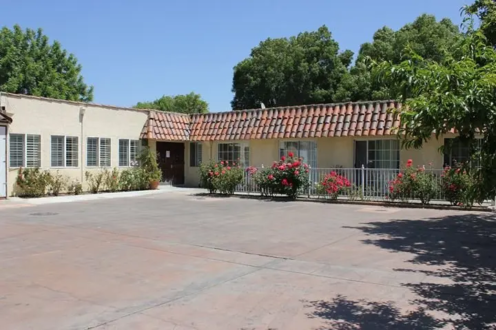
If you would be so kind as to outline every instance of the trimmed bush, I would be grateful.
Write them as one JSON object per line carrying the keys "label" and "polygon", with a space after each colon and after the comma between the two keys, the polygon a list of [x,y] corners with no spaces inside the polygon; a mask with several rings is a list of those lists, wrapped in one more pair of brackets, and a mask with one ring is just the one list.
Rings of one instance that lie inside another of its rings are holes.
{"label": "trimmed bush", "polygon": [[200,169],[201,187],[208,189],[210,193],[218,192],[222,194],[229,195],[235,194],[234,193],[236,186],[242,182],[243,178],[243,170],[235,162],[222,161],[218,162],[211,162],[207,164],[201,164]]}
{"label": "trimmed bush", "polygon": [[43,171],[38,168],[19,168],[18,175],[16,180],[17,190],[17,195],[21,197],[40,197],[45,196],[50,185],[51,179],[51,174],[47,171]]}

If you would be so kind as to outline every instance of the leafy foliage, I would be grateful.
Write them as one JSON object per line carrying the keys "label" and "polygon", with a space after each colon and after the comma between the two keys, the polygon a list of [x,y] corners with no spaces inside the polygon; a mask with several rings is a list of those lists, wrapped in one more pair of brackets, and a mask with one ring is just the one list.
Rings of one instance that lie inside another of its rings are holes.
{"label": "leafy foliage", "polygon": [[62,190],[63,191],[67,186],[68,179],[67,177],[62,175],[57,171],[57,173],[53,175],[50,175],[49,179],[49,183],[51,192],[54,196],[58,196]]}
{"label": "leafy foliage", "polygon": [[19,168],[18,175],[16,181],[17,189],[18,187],[17,195],[21,197],[40,197],[45,196],[49,187],[51,180],[51,174],[47,171],[43,171],[38,168]]}
{"label": "leafy foliage", "polygon": [[189,114],[200,113],[208,113],[209,111],[208,103],[206,101],[202,100],[201,95],[192,92],[188,94],[184,95],[168,96],[164,96],[151,102],[140,102],[134,107],[141,109],[152,109],[164,111],[183,113]]}
{"label": "leafy foliage", "polygon": [[88,184],[90,192],[94,194],[96,194],[100,192],[103,188],[105,181],[104,182],[105,176],[105,171],[101,171],[94,173],[87,171],[86,170],[85,174],[85,178]]}
{"label": "leafy foliage", "polygon": [[481,22],[480,31],[484,34],[488,41],[491,45],[496,46],[496,1],[492,0],[474,0],[476,1],[472,4],[463,8],[464,12],[470,15],[476,15]]}
{"label": "leafy foliage", "polygon": [[360,48],[355,65],[350,70],[350,74],[343,79],[343,85],[338,96],[338,100],[349,100],[353,101],[364,100],[381,100],[390,99],[396,97],[396,91],[383,82],[372,79],[371,69],[368,63],[387,61],[397,65],[404,59],[405,51],[407,47],[425,59],[440,62],[446,57],[446,50],[451,49],[462,37],[458,27],[448,19],[443,19],[438,22],[434,16],[425,14],[420,16],[412,23],[407,24],[397,31],[384,27],[375,32],[372,43],[364,43]]}
{"label": "leafy foliage", "polygon": [[473,176],[466,170],[460,167],[446,167],[443,172],[442,177],[442,188],[445,198],[453,205],[457,205],[471,207],[474,203],[474,193],[475,181]]}
{"label": "leafy foliage", "polygon": [[442,61],[437,62],[424,58],[412,50],[408,54],[408,59],[398,64],[388,61],[376,65],[374,74],[381,82],[395,87],[404,106],[399,110],[402,126],[399,132],[404,146],[419,148],[432,137],[439,137],[453,131],[457,131],[460,140],[469,144],[476,151],[479,144],[477,137],[482,136],[480,151],[477,155],[480,159],[481,167],[478,171],[480,177],[477,200],[481,202],[485,199],[493,199],[496,193],[496,52],[480,30],[474,30],[469,26],[467,34]]}
{"label": "leafy foliage", "polygon": [[267,107],[330,102],[335,101],[335,96],[340,85],[342,78],[347,72],[347,68],[351,63],[353,53],[348,50],[340,53],[338,44],[332,37],[331,33],[326,26],[322,26],[317,31],[301,33],[297,36],[289,38],[267,39],[251,50],[250,57],[235,65],[232,90],[235,94],[231,104],[233,109],[240,109],[259,108],[262,101]]}
{"label": "leafy foliage", "polygon": [[93,101],[93,87],[88,87],[84,82],[81,73],[82,68],[73,54],[67,53],[56,40],[50,45],[48,37],[44,35],[40,28],[36,31],[29,29],[23,31],[19,25],[15,25],[12,30],[5,27],[0,30],[0,91],[75,101]]}
{"label": "leafy foliage", "polygon": [[141,152],[138,158],[139,167],[141,168],[148,174],[150,182],[155,181],[160,181],[162,177],[162,172],[158,165],[156,153],[146,146]]}
{"label": "leafy foliage", "polygon": [[280,160],[273,163],[272,167],[260,171],[248,170],[248,173],[252,175],[259,189],[263,196],[272,196],[275,194],[279,194],[286,195],[295,200],[309,185],[309,169],[308,165],[298,158],[294,157],[293,153],[289,151],[288,157],[282,156]]}
{"label": "leafy foliage", "polygon": [[242,182],[243,178],[243,171],[237,163],[233,162],[221,161],[219,162],[214,162],[202,164],[200,166],[200,174],[202,187],[208,189],[210,193],[214,193],[218,191],[222,194],[230,195],[234,194],[236,186]]}

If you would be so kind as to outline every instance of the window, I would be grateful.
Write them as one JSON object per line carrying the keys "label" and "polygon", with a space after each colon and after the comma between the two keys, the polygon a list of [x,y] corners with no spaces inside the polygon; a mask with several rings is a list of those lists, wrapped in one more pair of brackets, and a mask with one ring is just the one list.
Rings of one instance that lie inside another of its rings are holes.
{"label": "window", "polygon": [[64,165],[64,136],[52,136],[51,139],[51,166],[54,167],[63,167]]}
{"label": "window", "polygon": [[41,167],[41,142],[40,135],[28,135],[30,134],[26,135],[26,167]]}
{"label": "window", "polygon": [[130,140],[130,164],[133,166],[139,165],[137,163],[137,159],[139,155],[140,146],[138,140]]}
{"label": "window", "polygon": [[101,138],[100,141],[100,151],[99,158],[100,166],[103,167],[110,167],[111,165],[111,139],[109,138]]}
{"label": "window", "polygon": [[[444,153],[444,166],[454,166],[458,163],[465,163],[470,161],[472,157],[477,151],[480,147],[481,140],[479,139],[475,150],[473,150],[469,143],[465,141],[462,141],[458,138],[444,138],[444,145],[445,146]],[[476,160],[476,166],[479,166],[479,161]]]}
{"label": "window", "polygon": [[91,137],[87,139],[87,166],[91,166],[110,167],[111,165],[111,139],[107,138],[99,138]]}
{"label": "window", "polygon": [[10,167],[22,167],[24,164],[24,135],[22,134],[10,134]]}
{"label": "window", "polygon": [[78,167],[78,137],[66,137],[66,145],[65,149],[66,153],[66,167]]}
{"label": "window", "polygon": [[280,143],[279,153],[279,157],[287,156],[290,151],[296,156],[294,157],[299,157],[303,158],[303,161],[313,168],[317,168],[317,145],[315,141],[284,141]]}
{"label": "window", "polygon": [[190,167],[197,167],[201,164],[202,160],[202,144],[200,143],[196,143],[192,142],[191,144],[190,142]]}
{"label": "window", "polygon": [[22,134],[10,134],[10,157],[9,155],[10,163],[10,167],[20,167],[24,166],[29,167],[41,167],[41,139],[40,135]]}
{"label": "window", "polygon": [[119,139],[119,166],[123,167],[128,166],[133,166],[137,165],[137,160],[140,150],[140,144],[138,140]]}
{"label": "window", "polygon": [[363,165],[370,168],[399,169],[400,153],[399,140],[372,140],[370,141],[355,141],[355,167],[360,167]]}
{"label": "window", "polygon": [[79,167],[79,150],[78,137],[51,136],[51,167]]}
{"label": "window", "polygon": [[224,160],[222,161],[236,162],[245,167],[249,166],[249,145],[245,143],[218,143],[218,161]]}
{"label": "window", "polygon": [[98,151],[99,139],[97,138],[88,138],[87,141],[87,166],[98,166]]}

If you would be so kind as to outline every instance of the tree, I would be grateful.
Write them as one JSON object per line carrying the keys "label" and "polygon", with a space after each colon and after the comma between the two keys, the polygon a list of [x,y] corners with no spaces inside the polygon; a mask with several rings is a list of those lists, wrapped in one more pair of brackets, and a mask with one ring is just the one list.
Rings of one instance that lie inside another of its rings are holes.
{"label": "tree", "polygon": [[454,131],[458,133],[461,140],[476,148],[478,135],[482,137],[481,150],[477,157],[480,161],[480,168],[476,170],[477,183],[475,193],[478,201],[495,197],[496,193],[496,52],[492,45],[484,35],[484,30],[475,30],[469,26],[465,37],[453,47],[451,52],[446,52],[440,62],[425,58],[411,49],[407,53],[403,62],[396,64],[392,61],[386,61],[374,66],[374,75],[381,84],[391,87],[404,104],[399,113],[402,125],[399,135],[406,147],[420,148],[424,142],[434,137],[438,138],[447,133]]}
{"label": "tree", "polygon": [[348,50],[339,54],[339,45],[332,37],[327,27],[323,26],[316,31],[301,33],[295,37],[288,38],[268,39],[262,42],[256,47],[252,49],[250,56],[236,65],[234,71],[232,90],[235,94],[231,104],[233,109],[260,108],[262,101],[267,107],[329,102],[334,101],[342,79],[352,61],[353,53]]}
{"label": "tree", "polygon": [[0,91],[75,101],[90,102],[93,98],[93,87],[88,87],[84,82],[81,73],[82,68],[73,54],[67,53],[56,40],[50,45],[48,37],[44,35],[41,29],[35,31],[27,28],[24,32],[18,24],[12,30],[5,27],[0,30]]}
{"label": "tree", "polygon": [[350,100],[354,101],[365,100],[390,99],[394,97],[391,90],[379,82],[372,79],[369,63],[373,62],[390,61],[395,64],[401,63],[404,55],[404,51],[407,46],[417,54],[427,60],[442,61],[445,55],[445,50],[453,46],[462,36],[458,27],[448,19],[443,19],[438,22],[434,16],[425,14],[420,16],[412,23],[407,24],[397,31],[384,27],[375,32],[372,43],[364,43],[361,47],[354,67],[350,68],[350,75],[344,79],[343,93],[338,96],[340,100]]}
{"label": "tree", "polygon": [[466,13],[470,15],[474,15],[478,17],[481,23],[480,30],[486,37],[491,44],[496,47],[496,0],[476,0],[473,4],[465,7],[463,9]]}
{"label": "tree", "polygon": [[183,113],[191,114],[196,113],[208,113],[209,111],[207,102],[201,99],[201,95],[192,92],[188,94],[184,95],[168,96],[164,96],[151,102],[140,102],[133,107],[143,109],[154,109],[164,111]]}

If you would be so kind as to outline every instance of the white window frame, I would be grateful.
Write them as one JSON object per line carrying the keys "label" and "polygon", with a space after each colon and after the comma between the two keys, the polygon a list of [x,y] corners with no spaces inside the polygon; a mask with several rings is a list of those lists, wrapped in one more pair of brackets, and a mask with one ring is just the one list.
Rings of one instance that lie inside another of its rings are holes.
{"label": "white window frame", "polygon": [[301,147],[301,143],[313,143],[315,146],[314,154],[314,159],[303,159],[303,162],[307,164],[312,168],[317,168],[318,166],[318,146],[317,141],[313,140],[280,140],[279,145],[277,159],[280,159],[282,155],[287,156],[288,151],[285,144],[288,143],[298,143],[298,147],[296,152],[294,156],[297,157],[302,157],[300,153],[302,149]]}
{"label": "white window frame", "polygon": [[[142,149],[142,146],[139,139],[118,139],[118,166],[121,167],[131,167],[139,165],[136,163],[138,163],[137,159],[133,160],[131,156],[131,144],[132,142],[136,142],[136,158],[138,157]],[[120,161],[121,159],[121,141],[128,141],[127,150],[127,165],[121,165]]]}
{"label": "white window frame", "polygon": [[[60,135],[54,134],[55,135],[50,135],[50,168],[66,168],[75,169],[80,168],[81,164],[81,159],[80,161],[82,151],[80,147],[81,142],[79,136]],[[62,137],[63,139],[63,165],[61,166],[52,166],[52,137]],[[77,160],[78,166],[67,166],[67,139],[69,138],[77,138],[77,143],[78,149],[77,156],[78,156]]]}
{"label": "white window frame", "polygon": [[[86,139],[86,167],[94,168],[101,167],[105,168],[106,167],[111,167],[112,165],[112,140],[111,138],[101,137],[88,136]],[[96,165],[88,165],[88,159],[89,161],[88,153],[89,139],[97,139],[96,154]],[[107,140],[109,141],[110,151],[109,150],[110,164],[108,165],[102,165],[101,148],[102,148],[101,141],[103,140]]]}
{"label": "white window frame", "polygon": [[[202,158],[203,146],[201,142],[190,142],[190,150],[189,155],[190,159],[189,166],[192,167],[199,167],[202,162]],[[195,145],[195,148],[194,157],[192,160],[192,146]]]}
{"label": "white window frame", "polygon": [[[42,161],[42,157],[41,146],[42,142],[41,135],[39,134],[17,133],[9,133],[8,136],[8,145],[9,151],[8,155],[9,161],[9,168],[18,168],[22,167],[35,168],[41,167]],[[38,163],[39,161],[39,166],[28,166],[28,160],[27,162],[28,157],[27,152],[28,148],[27,147],[27,140],[28,136],[38,136],[39,138],[39,156]],[[11,147],[10,149],[11,137],[13,135],[18,136],[22,136],[22,148],[23,146],[22,155],[22,165],[20,166],[11,166]]]}
{"label": "white window frame", "polygon": [[[386,168],[389,169],[400,169],[401,167],[401,144],[400,140],[396,139],[387,138],[383,139],[372,139],[360,138],[356,138],[355,140],[354,138],[353,151],[353,164],[356,164],[356,143],[354,143],[359,141],[363,142],[367,142],[366,147],[367,145],[366,156],[366,164],[363,165],[368,165],[370,161],[369,156],[369,142],[386,141],[397,141],[398,145],[398,167],[396,168]],[[391,158],[389,161],[392,162]]]}
{"label": "white window frame", "polygon": [[[217,143],[217,151],[216,155],[217,161],[227,160],[225,159],[221,159],[219,156],[219,148],[221,145],[236,144],[240,146],[240,155],[241,159],[239,161],[240,162],[242,166],[246,167],[250,166],[250,146],[249,142],[229,141],[231,142],[221,142]],[[245,148],[248,148],[248,159],[245,159]],[[232,160],[237,163],[239,162],[237,161],[239,160]]]}

